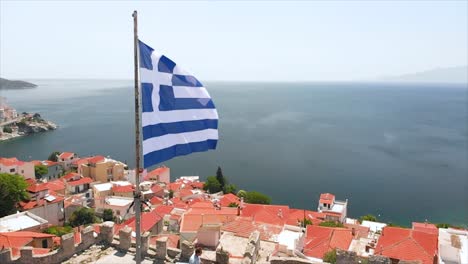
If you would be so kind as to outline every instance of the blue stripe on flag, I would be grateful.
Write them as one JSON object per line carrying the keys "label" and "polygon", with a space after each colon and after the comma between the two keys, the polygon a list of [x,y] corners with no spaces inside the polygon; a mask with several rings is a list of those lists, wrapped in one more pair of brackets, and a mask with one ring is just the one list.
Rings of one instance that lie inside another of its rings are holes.
{"label": "blue stripe on flag", "polygon": [[211,109],[215,108],[213,101],[209,98],[175,98],[173,88],[172,86],[160,85],[159,93],[160,99],[159,110],[162,111],[183,110],[190,109]]}
{"label": "blue stripe on flag", "polygon": [[171,73],[172,75],[173,71],[173,70],[176,64],[171,60],[165,56],[163,56],[165,55],[161,56],[159,61],[158,64],[158,71],[160,72]]}
{"label": "blue stripe on flag", "polygon": [[173,134],[187,132],[191,132],[206,129],[218,129],[218,120],[214,119],[204,119],[206,120],[185,121],[169,123],[163,123],[154,125],[150,125],[143,127],[143,140],[145,140],[153,137],[162,136],[168,134]]}
{"label": "blue stripe on flag", "polygon": [[153,112],[152,96],[153,88],[153,84],[147,83],[143,83],[141,84],[142,98],[141,96],[142,102],[142,112]]}
{"label": "blue stripe on flag", "polygon": [[173,86],[179,86],[198,87],[203,87],[203,86],[195,77],[188,75],[180,75],[174,74],[172,78],[172,82]]}
{"label": "blue stripe on flag", "polygon": [[155,50],[153,49],[141,41],[139,41],[140,61],[140,67],[145,68],[151,70],[153,70],[153,67],[151,57],[151,53]]}
{"label": "blue stripe on flag", "polygon": [[194,152],[199,152],[206,151],[210,149],[216,149],[217,140],[206,140],[206,141],[187,143],[189,144],[183,144],[175,145],[171,147],[149,153],[144,156],[144,163],[146,168],[148,164],[153,165],[170,159],[174,157],[179,156],[187,155]]}

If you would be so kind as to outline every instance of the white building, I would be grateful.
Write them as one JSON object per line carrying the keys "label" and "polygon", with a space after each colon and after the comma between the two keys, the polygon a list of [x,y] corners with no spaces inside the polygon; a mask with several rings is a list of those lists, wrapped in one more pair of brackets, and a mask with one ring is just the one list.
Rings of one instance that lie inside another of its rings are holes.
{"label": "white building", "polygon": [[0,173],[18,174],[23,176],[26,179],[35,179],[35,176],[34,165],[32,162],[28,162],[20,161],[16,158],[4,158],[0,157]]}
{"label": "white building", "polygon": [[468,230],[447,229],[439,228],[438,248],[439,254],[439,264],[468,264]]}
{"label": "white building", "polygon": [[134,199],[129,197],[113,196],[109,196],[105,198],[103,202],[97,203],[96,203],[95,207],[98,212],[102,212],[106,209],[110,209],[114,212],[114,216],[118,217],[121,220],[126,220],[134,216],[135,212],[134,213],[134,208],[132,205]]}
{"label": "white building", "polygon": [[0,232],[5,232],[26,231],[35,231],[37,232],[47,227],[48,225],[48,221],[30,212],[18,212],[18,213],[6,216],[0,219]]}
{"label": "white building", "polygon": [[330,221],[337,221],[343,223],[346,221],[347,211],[347,204],[348,200],[343,201],[335,200],[335,195],[328,193],[324,193],[320,195],[320,198],[317,211],[325,214],[325,220]]}

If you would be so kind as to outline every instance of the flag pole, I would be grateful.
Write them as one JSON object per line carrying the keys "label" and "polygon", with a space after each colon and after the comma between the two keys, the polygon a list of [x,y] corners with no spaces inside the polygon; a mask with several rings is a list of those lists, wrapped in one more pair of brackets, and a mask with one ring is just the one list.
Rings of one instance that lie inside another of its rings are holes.
{"label": "flag pole", "polygon": [[134,20],[134,71],[135,93],[135,139],[136,153],[135,176],[135,184],[136,186],[134,198],[135,213],[136,223],[136,263],[139,264],[141,263],[141,228],[140,224],[141,216],[141,196],[139,183],[140,169],[140,149],[141,151],[140,142],[140,114],[139,73],[138,43],[137,24],[137,11],[135,10],[132,15]]}

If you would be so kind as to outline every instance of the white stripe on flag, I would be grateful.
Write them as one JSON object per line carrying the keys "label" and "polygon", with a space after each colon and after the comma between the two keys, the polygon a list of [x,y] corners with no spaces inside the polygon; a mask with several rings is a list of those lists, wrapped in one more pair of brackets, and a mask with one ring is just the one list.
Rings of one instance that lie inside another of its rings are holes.
{"label": "white stripe on flag", "polygon": [[158,111],[156,107],[154,112],[142,112],[142,123],[143,127],[149,125],[153,125],[163,123],[168,123],[177,122],[198,120],[209,119],[218,119],[218,115],[216,109],[190,109],[182,110],[162,111]]}
{"label": "white stripe on flag", "polygon": [[210,139],[214,140],[218,139],[218,129],[207,129],[203,130],[196,131],[176,134],[169,134],[157,137],[150,138],[143,141],[143,155],[156,151],[160,150],[180,144],[185,144],[205,141]]}
{"label": "white stripe on flag", "polygon": [[172,74],[151,70],[149,70],[145,68],[140,68],[140,82],[143,83],[150,83],[155,84],[172,86]]}
{"label": "white stripe on flag", "polygon": [[177,86],[173,86],[174,93],[174,97],[177,98],[211,98],[208,93],[205,87],[197,87]]}

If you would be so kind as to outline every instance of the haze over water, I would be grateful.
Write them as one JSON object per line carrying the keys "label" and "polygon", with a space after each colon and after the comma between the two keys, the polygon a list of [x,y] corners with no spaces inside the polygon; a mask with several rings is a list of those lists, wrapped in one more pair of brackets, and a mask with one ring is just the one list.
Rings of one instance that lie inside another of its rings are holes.
{"label": "haze over water", "polygon": [[[379,215],[382,220],[409,225],[411,221],[447,222],[466,225],[468,221],[468,90],[466,85],[416,85],[372,83],[205,83],[218,109],[220,120],[219,128],[220,138],[217,150],[177,158],[166,163],[171,169],[172,179],[185,175],[199,175],[202,179],[215,174],[217,166],[221,166],[225,175],[240,189],[257,190],[272,196],[274,203],[287,204],[293,208],[305,208],[316,210],[318,197],[321,192],[333,192],[339,200],[349,199],[348,214],[353,218],[369,213]],[[72,151],[84,156],[99,153],[134,165],[134,151],[133,90],[131,81],[75,80],[31,80],[40,86],[36,89],[0,91],[0,96],[7,97],[8,103],[20,111],[37,112],[60,126],[58,130],[0,143],[0,156],[15,156],[23,160],[46,159],[52,151]]]}

